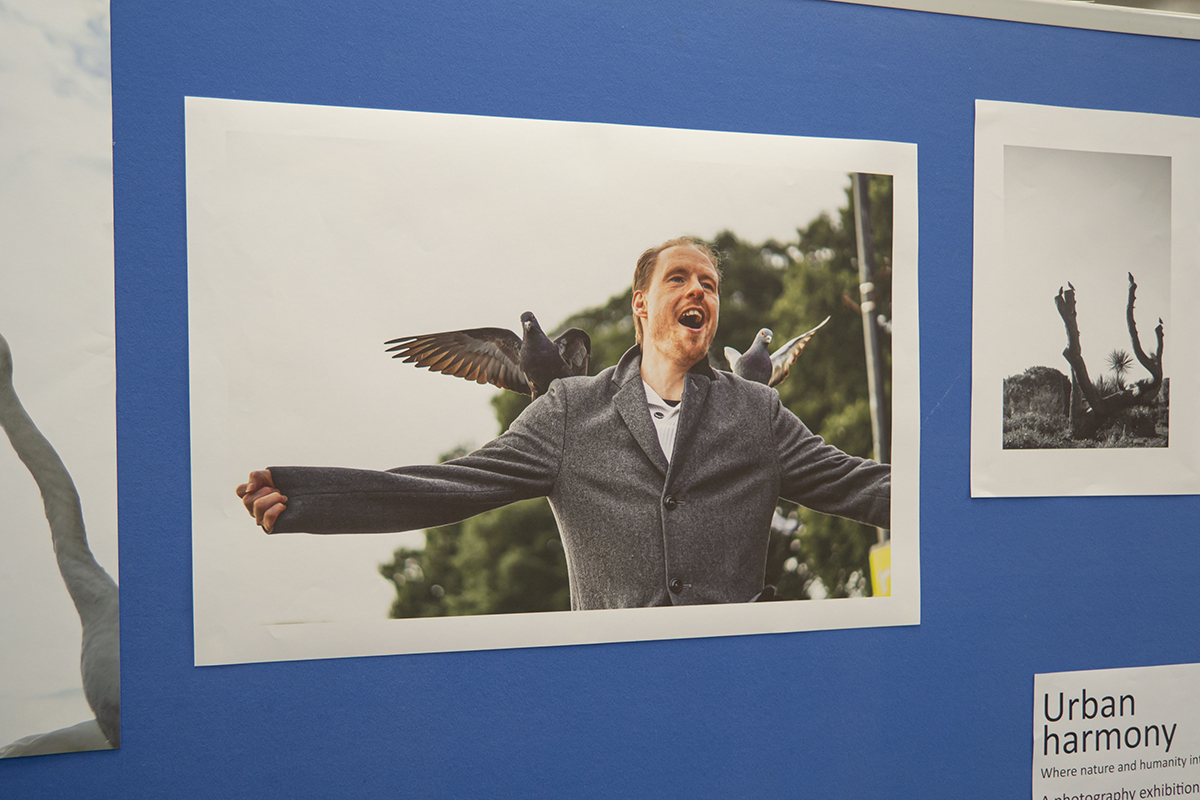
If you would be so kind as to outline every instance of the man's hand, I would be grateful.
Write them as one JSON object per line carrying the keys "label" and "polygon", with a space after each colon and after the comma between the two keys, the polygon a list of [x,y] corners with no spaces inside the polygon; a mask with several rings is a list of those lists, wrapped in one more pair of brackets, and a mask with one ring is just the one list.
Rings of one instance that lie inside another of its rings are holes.
{"label": "man's hand", "polygon": [[283,496],[274,486],[269,469],[251,471],[248,482],[238,486],[236,492],[249,513],[266,532],[270,533],[278,517],[286,508],[287,497]]}

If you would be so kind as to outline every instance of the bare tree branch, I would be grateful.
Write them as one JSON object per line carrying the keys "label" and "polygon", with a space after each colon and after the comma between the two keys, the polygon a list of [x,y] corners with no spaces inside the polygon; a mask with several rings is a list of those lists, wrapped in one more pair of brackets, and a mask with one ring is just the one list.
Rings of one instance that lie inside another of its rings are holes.
{"label": "bare tree branch", "polygon": [[[1134,316],[1136,284],[1130,272],[1129,277],[1130,285],[1126,313],[1127,323],[1134,352],[1139,362],[1151,374],[1151,380],[1140,380],[1132,386],[1102,397],[1088,375],[1082,352],[1076,314],[1075,291],[1073,285],[1068,282],[1066,291],[1060,287],[1056,300],[1056,306],[1066,328],[1068,343],[1063,353],[1072,371],[1072,397],[1070,417],[1071,436],[1076,439],[1093,437],[1118,412],[1132,407],[1151,405],[1159,393],[1163,383],[1162,358],[1164,336],[1161,318],[1156,329],[1157,351],[1153,357],[1148,356],[1141,347]],[[1085,400],[1088,408],[1082,407]]]}
{"label": "bare tree branch", "polygon": [[1127,309],[1127,323],[1135,356],[1145,369],[1150,372],[1154,381],[1161,382],[1162,376],[1163,327],[1161,318],[1156,329],[1157,339],[1157,354],[1152,358],[1147,356],[1141,345],[1134,316],[1135,295],[1137,286],[1133,276],[1129,273],[1129,291]]}

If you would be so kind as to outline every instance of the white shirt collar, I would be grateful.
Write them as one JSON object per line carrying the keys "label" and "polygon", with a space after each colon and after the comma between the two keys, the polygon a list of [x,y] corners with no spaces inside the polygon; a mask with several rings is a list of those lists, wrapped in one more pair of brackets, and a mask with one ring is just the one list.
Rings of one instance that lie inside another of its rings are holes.
{"label": "white shirt collar", "polygon": [[671,405],[662,399],[649,384],[643,381],[649,412],[656,429],[660,445],[668,463],[672,458],[678,418],[681,403]]}

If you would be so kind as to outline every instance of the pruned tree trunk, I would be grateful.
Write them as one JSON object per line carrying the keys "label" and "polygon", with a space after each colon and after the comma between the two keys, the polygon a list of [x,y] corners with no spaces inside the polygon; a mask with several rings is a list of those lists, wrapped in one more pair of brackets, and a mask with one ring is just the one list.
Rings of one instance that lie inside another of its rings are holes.
{"label": "pruned tree trunk", "polygon": [[1070,417],[1070,431],[1073,439],[1093,438],[1118,412],[1137,406],[1149,406],[1157,397],[1163,384],[1162,357],[1164,340],[1162,319],[1156,328],[1157,348],[1153,356],[1147,355],[1141,345],[1136,326],[1134,315],[1136,284],[1130,272],[1126,319],[1133,349],[1137,360],[1151,375],[1150,380],[1142,380],[1129,387],[1103,397],[1089,377],[1082,353],[1076,315],[1075,290],[1069,282],[1066,290],[1060,289],[1056,298],[1056,305],[1066,327],[1068,345],[1063,354],[1071,368],[1072,382]]}

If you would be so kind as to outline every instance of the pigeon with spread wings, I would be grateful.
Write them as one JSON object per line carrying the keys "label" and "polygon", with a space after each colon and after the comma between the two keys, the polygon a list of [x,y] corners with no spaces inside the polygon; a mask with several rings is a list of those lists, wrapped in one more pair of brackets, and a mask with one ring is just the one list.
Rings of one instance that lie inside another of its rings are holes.
{"label": "pigeon with spread wings", "polygon": [[829,321],[830,317],[826,317],[822,322],[812,329],[790,340],[774,353],[770,354],[767,347],[771,342],[773,335],[770,329],[764,328],[759,331],[751,347],[743,355],[731,347],[726,347],[724,352],[733,372],[743,378],[773,387],[784,380],[805,346],[815,333]]}
{"label": "pigeon with spread wings", "polygon": [[386,342],[393,357],[433,371],[481,383],[490,383],[498,387],[537,398],[546,392],[553,379],[588,374],[591,342],[587,333],[577,328],[570,328],[554,340],[548,339],[531,311],[521,315],[523,337],[503,328],[480,328],[395,338]]}

